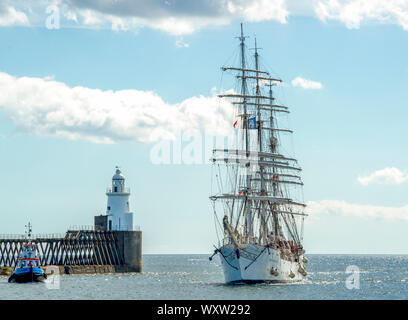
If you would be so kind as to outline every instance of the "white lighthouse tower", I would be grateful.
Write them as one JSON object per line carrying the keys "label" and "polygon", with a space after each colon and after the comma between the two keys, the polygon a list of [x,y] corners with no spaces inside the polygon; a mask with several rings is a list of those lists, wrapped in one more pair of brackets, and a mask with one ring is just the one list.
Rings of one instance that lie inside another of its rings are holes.
{"label": "white lighthouse tower", "polygon": [[112,179],[112,187],[107,190],[106,194],[108,198],[107,203],[107,229],[114,231],[133,231],[133,214],[130,210],[129,202],[130,192],[129,188],[125,188],[125,178],[118,167],[116,167],[116,171]]}

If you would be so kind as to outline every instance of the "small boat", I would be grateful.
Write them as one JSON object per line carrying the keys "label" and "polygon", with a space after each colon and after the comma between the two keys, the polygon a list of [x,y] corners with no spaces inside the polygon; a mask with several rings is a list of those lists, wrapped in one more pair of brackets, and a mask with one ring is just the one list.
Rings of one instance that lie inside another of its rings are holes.
{"label": "small boat", "polygon": [[40,267],[40,260],[37,253],[37,244],[33,243],[31,239],[31,224],[29,223],[27,227],[27,242],[23,244],[22,250],[20,254],[15,268],[8,280],[9,283],[13,283],[15,282],[19,283],[36,282],[44,282],[47,277],[43,270]]}

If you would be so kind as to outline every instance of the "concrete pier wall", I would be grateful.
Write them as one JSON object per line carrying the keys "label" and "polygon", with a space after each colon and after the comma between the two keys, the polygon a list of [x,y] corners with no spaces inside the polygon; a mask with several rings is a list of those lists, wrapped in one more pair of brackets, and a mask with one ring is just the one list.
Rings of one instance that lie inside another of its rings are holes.
{"label": "concrete pier wall", "polygon": [[127,268],[127,272],[142,272],[142,231],[113,231],[115,238],[118,242],[118,247],[124,259],[123,266]]}

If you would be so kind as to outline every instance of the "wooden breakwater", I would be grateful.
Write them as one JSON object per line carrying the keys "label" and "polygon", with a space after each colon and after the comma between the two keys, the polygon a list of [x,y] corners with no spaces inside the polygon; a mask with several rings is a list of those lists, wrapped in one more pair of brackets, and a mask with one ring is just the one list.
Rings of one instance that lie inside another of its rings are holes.
{"label": "wooden breakwater", "polygon": [[[80,273],[123,272],[141,272],[142,268],[141,231],[110,231],[88,230],[68,230],[64,236],[56,237],[44,237],[38,236],[32,240],[37,246],[42,266],[58,266],[61,273],[71,274]],[[9,268],[15,266],[23,244],[26,240],[22,237],[0,237],[0,273],[9,273]]]}

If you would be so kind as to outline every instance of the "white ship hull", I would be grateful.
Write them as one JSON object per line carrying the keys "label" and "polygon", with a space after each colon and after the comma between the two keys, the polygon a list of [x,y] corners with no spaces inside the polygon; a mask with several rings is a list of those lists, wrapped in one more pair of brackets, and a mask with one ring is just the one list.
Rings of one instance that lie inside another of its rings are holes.
{"label": "white ship hull", "polygon": [[300,272],[304,273],[303,257],[299,256],[299,261],[289,261],[281,258],[279,249],[267,248],[263,246],[255,245],[250,245],[241,249],[238,254],[232,244],[224,246],[219,249],[226,283],[250,283],[273,282],[293,282],[300,281],[305,278]]}

